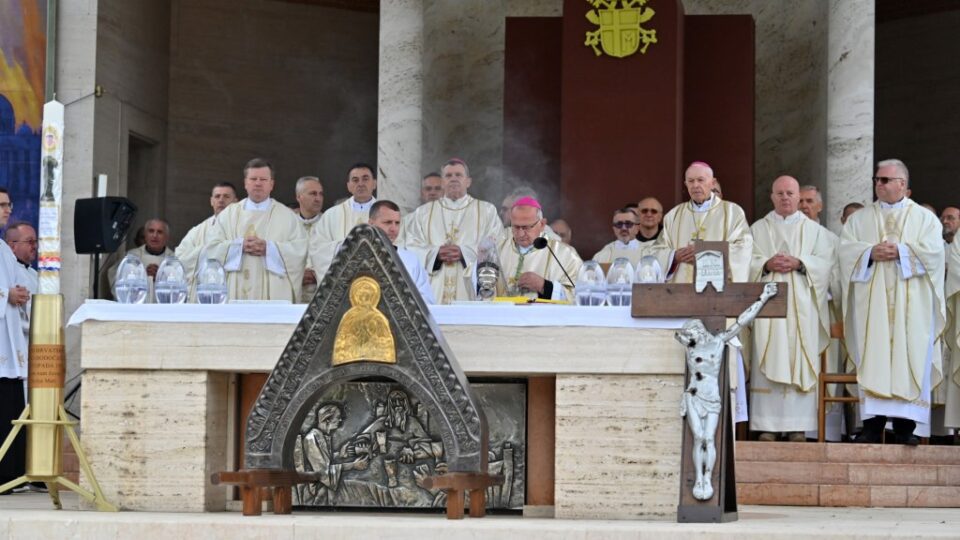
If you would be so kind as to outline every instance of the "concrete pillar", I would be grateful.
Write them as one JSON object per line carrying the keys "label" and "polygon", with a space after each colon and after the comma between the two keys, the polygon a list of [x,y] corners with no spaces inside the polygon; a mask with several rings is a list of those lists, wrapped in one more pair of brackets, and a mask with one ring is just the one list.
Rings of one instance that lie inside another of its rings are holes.
{"label": "concrete pillar", "polygon": [[391,200],[397,203],[405,214],[419,206],[419,194],[420,180],[423,173],[422,157],[423,137],[423,0],[383,0],[380,5],[380,29],[378,127],[378,198]]}
{"label": "concrete pillar", "polygon": [[873,184],[870,180],[873,173],[874,149],[874,119],[875,23],[876,9],[875,0],[830,0],[828,27],[827,163],[826,207],[822,222],[834,232],[839,232],[840,226],[839,218],[843,207],[850,202],[869,203],[872,199]]}

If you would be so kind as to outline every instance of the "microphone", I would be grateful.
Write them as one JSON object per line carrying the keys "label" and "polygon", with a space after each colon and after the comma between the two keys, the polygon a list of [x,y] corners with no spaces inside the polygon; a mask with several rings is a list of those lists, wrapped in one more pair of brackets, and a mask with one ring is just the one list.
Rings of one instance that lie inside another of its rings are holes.
{"label": "microphone", "polygon": [[550,246],[548,240],[543,237],[537,237],[533,242],[533,247],[538,250],[545,248],[547,248],[553,258],[561,269],[568,280],[571,287],[574,286],[575,282],[570,276],[565,269]]}

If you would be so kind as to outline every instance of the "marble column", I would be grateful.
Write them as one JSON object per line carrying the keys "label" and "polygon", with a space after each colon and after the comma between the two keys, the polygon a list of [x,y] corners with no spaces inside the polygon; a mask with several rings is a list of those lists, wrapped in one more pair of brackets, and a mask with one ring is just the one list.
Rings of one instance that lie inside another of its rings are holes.
{"label": "marble column", "polygon": [[829,0],[828,35],[827,157],[826,207],[822,222],[834,232],[839,232],[840,226],[839,218],[843,207],[850,202],[869,203],[872,199],[873,186],[870,180],[873,173],[874,127],[875,16],[876,12],[875,0]]}
{"label": "marble column", "polygon": [[379,66],[378,129],[378,198],[395,201],[405,214],[419,206],[419,188],[422,174],[423,118],[423,0],[383,0],[380,4],[380,43]]}

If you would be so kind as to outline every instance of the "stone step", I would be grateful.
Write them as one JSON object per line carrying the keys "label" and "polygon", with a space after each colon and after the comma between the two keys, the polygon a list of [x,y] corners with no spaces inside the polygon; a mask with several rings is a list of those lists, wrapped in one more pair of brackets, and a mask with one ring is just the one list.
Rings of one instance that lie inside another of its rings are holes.
{"label": "stone step", "polygon": [[828,463],[802,462],[738,461],[736,468],[737,481],[744,483],[805,484],[842,484],[875,486],[960,486],[960,465],[893,464],[881,463]]}
{"label": "stone step", "polygon": [[737,488],[738,504],[747,505],[819,506],[830,507],[905,507],[954,508],[960,506],[960,486],[878,486],[819,484],[738,483]]}
{"label": "stone step", "polygon": [[736,458],[738,463],[752,461],[781,462],[867,463],[907,464],[960,465],[960,446],[922,445],[918,446],[840,443],[807,443],[736,441]]}
{"label": "stone step", "polygon": [[739,504],[811,506],[938,507],[953,508],[960,507],[960,446],[917,446],[829,443],[741,442],[736,443],[736,473]]}

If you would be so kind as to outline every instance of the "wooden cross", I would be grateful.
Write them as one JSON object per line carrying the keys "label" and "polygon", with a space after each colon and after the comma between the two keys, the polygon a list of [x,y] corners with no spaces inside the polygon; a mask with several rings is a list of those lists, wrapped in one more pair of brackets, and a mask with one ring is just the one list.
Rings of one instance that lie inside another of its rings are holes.
{"label": "wooden cross", "polygon": [[[695,284],[634,283],[630,314],[635,318],[654,317],[696,318],[701,320],[708,331],[715,334],[726,329],[727,318],[736,317],[757,300],[764,288],[764,283],[728,283],[729,262],[727,242],[695,241],[695,252],[720,251],[723,257],[723,293],[717,292],[710,284],[700,293],[695,292]],[[720,392],[722,407],[715,437],[717,454],[711,482],[714,487],[714,495],[709,501],[700,501],[694,498],[691,490],[696,476],[692,456],[693,435],[685,421],[682,446],[680,500],[678,508],[678,522],[724,522],[737,520],[737,510],[733,444],[733,424],[730,408],[729,376],[725,350],[720,380]],[[778,283],[779,289],[777,295],[768,301],[757,316],[766,318],[785,317],[787,305],[787,283]],[[690,372],[686,371],[684,381],[684,389],[689,382]]]}

